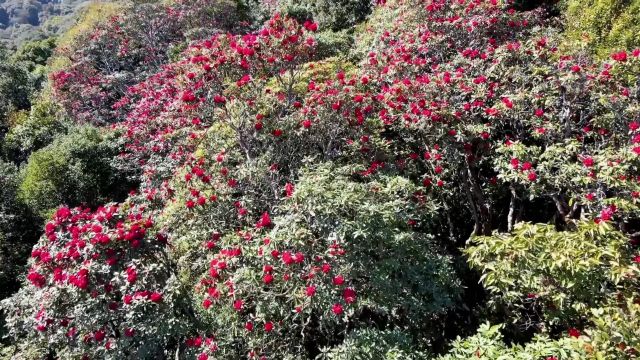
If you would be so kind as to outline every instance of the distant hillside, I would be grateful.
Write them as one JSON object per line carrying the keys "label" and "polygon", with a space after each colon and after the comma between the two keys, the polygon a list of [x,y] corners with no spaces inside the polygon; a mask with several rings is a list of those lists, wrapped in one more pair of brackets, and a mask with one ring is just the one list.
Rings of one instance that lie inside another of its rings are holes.
{"label": "distant hillside", "polygon": [[92,2],[91,0],[0,0],[0,41],[13,48],[24,41],[43,38],[58,34],[68,28],[73,22],[74,16],[78,10]]}

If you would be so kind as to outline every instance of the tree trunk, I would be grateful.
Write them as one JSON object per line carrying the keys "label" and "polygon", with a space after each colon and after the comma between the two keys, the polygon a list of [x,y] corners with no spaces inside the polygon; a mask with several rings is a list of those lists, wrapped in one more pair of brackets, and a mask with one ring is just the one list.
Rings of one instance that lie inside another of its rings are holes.
{"label": "tree trunk", "polygon": [[478,169],[471,164],[470,163],[468,158],[465,162],[466,168],[463,172],[463,177],[465,180],[465,188],[468,199],[469,199],[475,222],[473,235],[478,236],[489,236],[492,232],[492,218],[491,207],[484,195],[478,179]]}
{"label": "tree trunk", "polygon": [[514,185],[512,184],[510,187],[511,197],[508,216],[507,219],[507,231],[510,232],[513,230],[515,224],[520,220],[521,209],[518,205],[520,200]]}

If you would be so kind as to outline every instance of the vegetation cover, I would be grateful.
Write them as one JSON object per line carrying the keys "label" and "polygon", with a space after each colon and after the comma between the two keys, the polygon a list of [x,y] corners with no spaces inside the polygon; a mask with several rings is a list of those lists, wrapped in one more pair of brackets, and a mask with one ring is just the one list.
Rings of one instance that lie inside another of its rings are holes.
{"label": "vegetation cover", "polygon": [[[578,2],[529,4],[492,0],[278,1],[180,0],[166,3],[142,2],[109,7],[108,17],[89,15],[61,39],[26,44],[2,64],[0,81],[2,126],[0,210],[0,281],[8,286],[0,306],[3,316],[1,356],[14,359],[633,359],[640,357],[640,57],[640,43],[618,27],[598,28],[599,17],[574,18]],[[632,19],[636,14],[628,3],[610,4],[616,19]],[[575,32],[597,26],[598,34],[577,44]]]}

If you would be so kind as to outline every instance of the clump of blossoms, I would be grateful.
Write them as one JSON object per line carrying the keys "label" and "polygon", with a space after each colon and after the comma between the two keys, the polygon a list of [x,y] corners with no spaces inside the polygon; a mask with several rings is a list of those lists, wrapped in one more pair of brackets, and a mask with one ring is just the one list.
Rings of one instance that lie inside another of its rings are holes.
{"label": "clump of blossoms", "polygon": [[46,225],[44,234],[32,251],[26,284],[15,296],[15,301],[5,303],[7,322],[14,336],[28,338],[32,350],[53,351],[61,355],[73,357],[86,355],[103,357],[116,356],[149,357],[160,356],[188,323],[188,315],[176,300],[177,283],[165,249],[167,245],[165,234],[156,231],[152,212],[132,199],[124,204],[109,204],[94,210],[83,208],[60,208]]}
{"label": "clump of blossoms", "polygon": [[208,36],[217,31],[227,31],[241,27],[241,15],[238,6],[227,1],[213,0],[198,1],[190,0],[178,0],[169,5],[145,3],[125,5],[119,10],[119,14],[99,22],[87,32],[79,31],[71,43],[57,49],[57,56],[69,62],[52,73],[50,77],[54,98],[76,122],[86,124],[104,125],[125,120],[127,112],[121,107],[121,98],[126,95],[128,87],[137,84],[156,72],[168,63],[171,53],[196,33],[202,36]]}

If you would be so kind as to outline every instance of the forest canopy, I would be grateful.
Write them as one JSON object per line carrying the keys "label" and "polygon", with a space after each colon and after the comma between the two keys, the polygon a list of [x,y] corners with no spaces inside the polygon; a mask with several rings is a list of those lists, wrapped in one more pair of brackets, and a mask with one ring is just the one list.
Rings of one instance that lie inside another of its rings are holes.
{"label": "forest canopy", "polygon": [[638,1],[385,0],[296,1],[280,0],[174,0],[95,3],[85,7],[66,30],[0,50],[0,359],[521,359],[525,360],[634,359],[640,358],[640,41]]}

